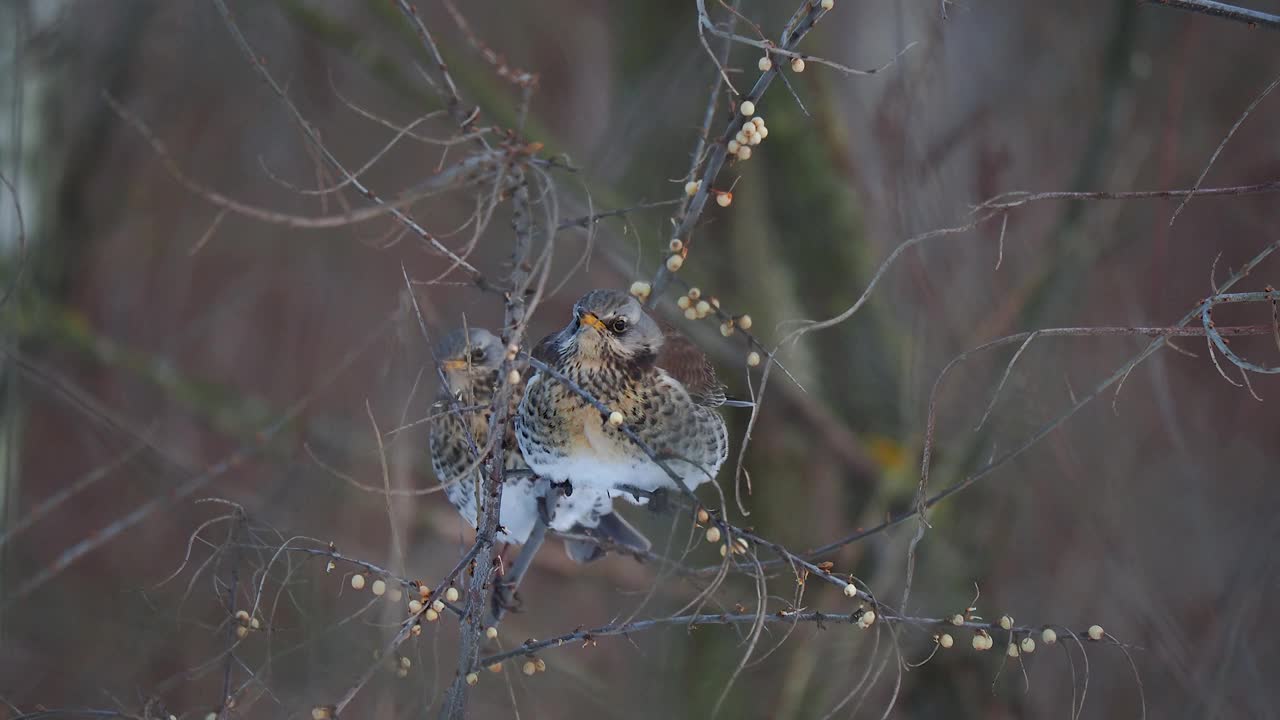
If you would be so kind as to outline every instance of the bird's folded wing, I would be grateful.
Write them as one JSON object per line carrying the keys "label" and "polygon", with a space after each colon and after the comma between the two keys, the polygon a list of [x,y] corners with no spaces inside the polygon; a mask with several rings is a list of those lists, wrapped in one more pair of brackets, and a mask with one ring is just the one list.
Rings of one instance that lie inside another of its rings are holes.
{"label": "bird's folded wing", "polygon": [[681,383],[698,404],[710,407],[717,407],[724,404],[726,399],[725,387],[717,378],[714,366],[700,348],[682,334],[664,327],[665,338],[656,360],[656,365],[667,372],[671,377]]}

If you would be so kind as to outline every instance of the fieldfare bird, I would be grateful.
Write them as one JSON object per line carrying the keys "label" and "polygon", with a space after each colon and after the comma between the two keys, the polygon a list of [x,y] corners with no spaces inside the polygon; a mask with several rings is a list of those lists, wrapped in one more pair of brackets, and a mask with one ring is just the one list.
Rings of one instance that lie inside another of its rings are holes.
{"label": "fieldfare bird", "polygon": [[542,341],[533,354],[610,409],[605,416],[565,383],[545,372],[530,378],[516,417],[516,435],[525,460],[533,470],[554,483],[568,482],[567,496],[603,488],[640,505],[649,499],[627,491],[628,487],[648,492],[678,488],[673,479],[624,433],[618,417],[691,489],[713,479],[728,455],[727,425],[715,408],[725,403],[724,389],[704,355],[689,340],[674,334],[668,337],[632,295],[610,290],[593,290],[575,303],[572,323]]}
{"label": "fieldfare bird", "polygon": [[[440,341],[437,353],[449,388],[441,388],[439,405],[447,407],[451,397],[465,410],[446,414],[431,426],[430,441],[432,467],[439,480],[446,484],[445,495],[470,526],[477,527],[477,507],[482,507],[483,466],[475,460],[487,447],[499,370],[506,352],[500,340],[486,329],[455,330]],[[649,550],[648,539],[612,512],[612,500],[606,491],[586,492],[570,497],[559,497],[554,493],[547,499],[548,482],[529,471],[508,424],[504,452],[504,469],[510,471],[505,479],[499,512],[498,542],[524,544],[536,530],[539,519],[559,531],[587,537],[639,551]],[[604,555],[600,541],[565,538],[566,553],[577,562],[588,562]],[[512,399],[513,415],[521,398],[518,388]]]}

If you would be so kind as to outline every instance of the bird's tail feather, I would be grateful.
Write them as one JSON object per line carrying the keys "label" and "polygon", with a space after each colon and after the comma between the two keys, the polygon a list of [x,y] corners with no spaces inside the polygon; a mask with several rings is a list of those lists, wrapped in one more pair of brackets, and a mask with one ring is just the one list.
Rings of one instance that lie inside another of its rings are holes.
{"label": "bird's tail feather", "polygon": [[[617,513],[610,513],[601,517],[598,525],[594,528],[575,527],[572,532],[585,535],[637,552],[647,552],[651,547],[651,542]],[[566,539],[565,544],[566,553],[577,563],[583,564],[597,560],[606,554],[605,548],[591,540]]]}

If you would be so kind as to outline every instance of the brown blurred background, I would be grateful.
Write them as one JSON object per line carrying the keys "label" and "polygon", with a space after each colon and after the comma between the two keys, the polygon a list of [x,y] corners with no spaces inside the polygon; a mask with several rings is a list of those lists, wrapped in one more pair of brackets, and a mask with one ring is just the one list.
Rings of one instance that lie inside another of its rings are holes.
{"label": "brown blurred background", "polygon": [[[200,719],[223,698],[227,583],[265,583],[269,630],[240,645],[231,687],[244,687],[232,717],[309,717],[311,706],[334,701],[372,661],[401,611],[353,591],[317,557],[272,557],[272,546],[301,535],[415,578],[440,578],[471,540],[441,495],[384,498],[352,486],[383,483],[371,415],[383,433],[427,414],[435,387],[417,325],[399,315],[402,274],[430,279],[448,263],[387,220],[321,230],[291,228],[225,213],[180,185],[104,94],[147,123],[188,177],[240,202],[297,216],[333,215],[364,200],[299,194],[327,180],[285,107],[260,80],[210,3],[193,0],[3,0],[0,171],[18,187],[27,234],[21,247],[9,195],[0,204],[5,301],[0,576],[0,718],[42,708],[155,709]],[[913,234],[968,222],[970,207],[1002,191],[1189,188],[1240,114],[1280,72],[1276,33],[1127,0],[1038,3],[992,0],[940,3],[839,0],[802,49],[856,67],[877,67],[910,42],[918,43],[882,75],[852,78],[813,63],[758,104],[772,132],[751,161],[726,168],[718,185],[736,184],[731,208],[709,207],[681,277],[753,317],[762,340],[776,342],[782,320],[829,317],[852,304],[887,253]],[[1083,628],[1096,622],[1130,645],[1141,681],[1115,648],[1090,647],[1084,718],[1137,717],[1142,687],[1149,718],[1275,717],[1278,594],[1280,381],[1253,375],[1258,401],[1217,374],[1200,339],[1184,339],[1195,358],[1164,350],[1019,458],[931,512],[907,612],[935,617],[965,610],[980,586],[979,614]],[[1279,237],[1277,194],[1193,200],[1170,227],[1175,201],[1041,202],[1010,212],[1001,250],[999,221],[922,244],[891,268],[867,307],[841,326],[808,336],[780,356],[804,389],[775,373],[745,462],[754,486],[744,524],[802,551],[908,508],[917,485],[929,392],[941,368],[960,352],[1012,332],[1060,326],[1168,326],[1211,291],[1211,268],[1220,280]],[[460,7],[479,37],[517,66],[540,76],[524,135],[579,169],[553,172],[562,217],[679,197],[714,71],[696,36],[694,2],[478,2]],[[352,105],[400,126],[440,107],[418,39],[388,1],[257,0],[231,3],[249,41],[338,158],[358,169],[396,134]],[[744,629],[672,627],[546,652],[547,674],[484,676],[472,695],[474,717],[706,717],[743,654]],[[973,430],[1015,346],[981,355],[958,368],[941,390],[932,488],[947,486],[1034,433],[1143,347],[1145,340],[1115,337],[1039,339],[1020,358],[986,427]],[[899,681],[888,640],[846,626],[770,628],[720,710],[722,718],[823,717],[888,658],[873,690],[835,715],[879,718]],[[1065,717],[1083,690],[1083,659],[1042,649],[1019,666],[958,644],[902,676],[891,718]],[[512,644],[626,616],[659,617],[680,608],[698,589],[658,567],[615,556],[580,569],[549,542],[502,637]],[[672,208],[657,208],[558,234],[551,296],[533,319],[533,337],[561,326],[580,292],[649,276],[664,255]],[[448,621],[401,648],[414,662],[407,678],[380,670],[346,717],[421,717],[453,676],[457,627]],[[438,1],[417,3],[481,123],[513,127],[520,94],[477,55]],[[1259,103],[1205,177],[1206,188],[1280,178],[1280,92]],[[901,597],[911,522],[827,557],[891,601]],[[432,330],[501,321],[501,300],[453,277],[418,292]],[[464,153],[405,139],[362,176],[369,186],[391,196]],[[388,438],[389,482],[398,489],[432,486],[422,424]],[[474,191],[425,199],[414,215],[453,248],[467,243]],[[678,319],[708,349],[736,394],[747,394],[742,340]],[[503,278],[512,240],[504,206],[472,256],[489,277]],[[683,549],[688,525],[628,509],[663,548]],[[775,36],[795,3],[745,1],[742,13]],[[757,50],[738,47],[729,61],[739,88],[755,80]],[[753,585],[735,577],[715,596],[720,607],[755,603]],[[899,637],[905,661],[929,655],[930,632],[907,629]],[[1219,324],[1268,322],[1267,308],[1239,307],[1214,314]],[[1265,261],[1237,290],[1280,284],[1280,262]],[[807,607],[848,612],[846,598],[812,587]],[[243,504],[250,522],[200,525],[229,511],[206,497]],[[1274,363],[1273,341],[1238,339],[1237,352]],[[305,397],[305,410],[262,446],[258,435]],[[772,611],[792,596],[794,582],[783,572],[770,585]],[[201,484],[202,473],[241,448],[254,455]],[[414,131],[446,139],[455,127],[442,115]],[[86,540],[94,549],[61,569],[54,561]],[[702,566],[719,558],[704,542],[685,561]],[[740,442],[748,413],[725,411]],[[1280,1],[1252,0],[1256,9],[1280,13]],[[216,552],[234,529],[241,548]],[[720,483],[732,495],[731,464]]]}

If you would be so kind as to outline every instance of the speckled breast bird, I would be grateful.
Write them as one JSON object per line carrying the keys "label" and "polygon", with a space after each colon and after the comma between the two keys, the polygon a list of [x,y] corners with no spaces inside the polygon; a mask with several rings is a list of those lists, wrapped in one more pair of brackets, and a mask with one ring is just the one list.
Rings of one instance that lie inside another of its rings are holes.
{"label": "speckled breast bird", "polygon": [[[712,480],[728,455],[726,423],[715,408],[725,403],[724,391],[706,357],[689,341],[678,335],[668,336],[632,295],[610,290],[594,290],[575,303],[571,324],[541,342],[533,353],[613,411],[691,488]],[[604,488],[640,505],[647,499],[619,489],[627,486],[650,492],[677,488],[671,477],[615,425],[566,384],[547,373],[539,373],[529,380],[516,420],[516,436],[527,464],[538,474],[554,482],[569,482],[572,494]]]}
{"label": "speckled breast bird", "polygon": [[[470,526],[476,528],[483,467],[476,464],[473,449],[483,451],[488,443],[493,401],[498,385],[498,375],[505,353],[501,340],[485,329],[456,330],[441,339],[436,351],[449,387],[440,389],[439,409],[447,409],[451,395],[465,411],[443,415],[431,425],[430,440],[432,467],[438,479],[446,485],[445,496]],[[584,492],[575,497],[562,497],[555,492],[547,500],[548,480],[527,473],[511,473],[505,480],[499,513],[498,542],[524,544],[541,515],[555,530],[594,538],[641,552],[650,548],[648,540],[612,511],[612,499],[607,492]],[[598,542],[565,538],[566,553],[577,562],[589,562],[605,554]],[[528,470],[509,423],[504,448],[504,468],[508,470]],[[518,390],[512,397],[512,416],[522,398]]]}

